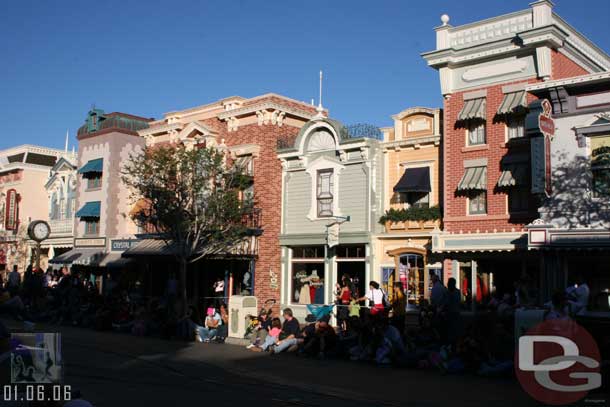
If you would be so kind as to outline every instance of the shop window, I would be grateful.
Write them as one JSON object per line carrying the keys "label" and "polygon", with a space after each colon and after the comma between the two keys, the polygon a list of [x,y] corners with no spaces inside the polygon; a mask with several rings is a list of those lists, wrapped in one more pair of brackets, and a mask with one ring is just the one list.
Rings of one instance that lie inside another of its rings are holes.
{"label": "shop window", "polygon": [[317,217],[329,217],[333,216],[333,169],[328,169],[326,170],[321,170],[317,172]]}
{"label": "shop window", "polygon": [[291,277],[292,283],[291,302],[294,304],[325,304],[324,274],[325,266],[324,262],[325,254],[325,246],[301,246],[292,248]]}
{"label": "shop window", "polygon": [[96,174],[87,178],[87,189],[96,189],[101,188],[102,178],[101,174]]}
{"label": "shop window", "polygon": [[530,194],[528,188],[511,188],[508,193],[508,200],[509,212],[527,212],[529,205],[529,196]]}
{"label": "shop window", "polygon": [[292,248],[292,259],[324,259],[325,254],[324,250],[324,246],[301,246]]}
{"label": "shop window", "polygon": [[474,191],[468,199],[468,214],[470,215],[487,214],[487,191]]}
{"label": "shop window", "polygon": [[524,138],[524,116],[510,116],[507,120],[506,127],[507,125],[507,135],[509,140],[513,139]]}
{"label": "shop window", "polygon": [[468,146],[482,145],[486,144],[486,131],[484,122],[476,121],[471,121],[468,125],[467,130],[467,134]]}
{"label": "shop window", "polygon": [[85,235],[92,236],[97,236],[99,233],[99,219],[91,219],[85,221]]}
{"label": "shop window", "polygon": [[422,255],[416,254],[405,254],[400,256],[399,263],[399,271],[397,276],[394,277],[398,279],[392,283],[401,282],[407,295],[408,302],[412,304],[417,304],[423,300],[425,293],[424,259]]}
{"label": "shop window", "polygon": [[365,257],[365,245],[339,245],[336,250],[336,257],[340,259],[353,259],[357,258],[364,259]]}
{"label": "shop window", "polygon": [[393,277],[395,272],[395,268],[393,267],[382,267],[381,270],[381,284],[383,289],[386,293],[390,293],[392,292],[389,285],[392,281],[393,283]]}

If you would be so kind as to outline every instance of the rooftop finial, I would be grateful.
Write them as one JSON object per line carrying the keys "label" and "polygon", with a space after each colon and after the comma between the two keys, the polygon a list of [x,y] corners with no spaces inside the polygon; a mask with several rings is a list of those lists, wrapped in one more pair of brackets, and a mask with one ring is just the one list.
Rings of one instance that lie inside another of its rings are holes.
{"label": "rooftop finial", "polygon": [[319,77],[319,103],[317,109],[318,114],[315,116],[319,118],[324,117],[323,114],[324,109],[322,103],[322,88],[323,76],[323,72],[324,71],[320,70]]}
{"label": "rooftop finial", "polygon": [[65,142],[64,153],[66,154],[68,153],[69,137],[69,130],[67,130],[66,133]]}
{"label": "rooftop finial", "polygon": [[450,19],[450,18],[447,14],[443,14],[440,18],[442,23],[442,26],[447,26]]}

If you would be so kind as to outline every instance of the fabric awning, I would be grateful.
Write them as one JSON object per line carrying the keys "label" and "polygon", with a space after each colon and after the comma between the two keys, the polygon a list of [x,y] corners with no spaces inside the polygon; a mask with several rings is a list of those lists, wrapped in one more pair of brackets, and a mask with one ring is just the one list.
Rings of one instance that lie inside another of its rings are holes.
{"label": "fabric awning", "polygon": [[99,173],[103,172],[103,160],[101,157],[100,159],[96,159],[88,161],[85,165],[78,170],[79,175],[80,174],[93,173]]}
{"label": "fabric awning", "polygon": [[473,119],[477,119],[486,120],[486,98],[474,98],[466,101],[462,109],[458,115],[458,120],[461,121]]}
{"label": "fabric awning", "polygon": [[471,167],[466,169],[465,173],[458,185],[457,189],[458,191],[479,190],[487,190],[486,182],[487,184],[487,172],[486,167]]}
{"label": "fabric awning", "polygon": [[394,192],[430,192],[431,190],[429,167],[407,168],[397,184],[393,188]]}
{"label": "fabric awning", "polygon": [[88,202],[80,209],[76,212],[75,216],[81,218],[100,218],[101,202],[99,201],[95,201],[93,202]]}
{"label": "fabric awning", "polygon": [[502,172],[499,178],[497,185],[499,187],[527,186],[527,164],[514,165],[506,166]]}
{"label": "fabric awning", "polygon": [[100,261],[99,266],[101,267],[116,268],[120,268],[124,267],[129,264],[134,262],[134,260],[130,258],[126,258],[122,257],[122,252],[110,252]]}
{"label": "fabric awning", "polygon": [[134,246],[124,251],[122,255],[124,257],[149,256],[175,256],[175,251],[174,246],[170,242],[169,246],[164,240],[160,239],[143,239]]}
{"label": "fabric awning", "polygon": [[73,264],[91,266],[97,266],[104,256],[105,254],[102,248],[74,248],[74,249],[55,257],[49,261],[50,264],[67,265]]}
{"label": "fabric awning", "polygon": [[514,113],[520,110],[524,111],[527,107],[525,95],[525,91],[523,89],[522,91],[507,93],[505,94],[502,102],[497,112],[497,114],[501,115]]}

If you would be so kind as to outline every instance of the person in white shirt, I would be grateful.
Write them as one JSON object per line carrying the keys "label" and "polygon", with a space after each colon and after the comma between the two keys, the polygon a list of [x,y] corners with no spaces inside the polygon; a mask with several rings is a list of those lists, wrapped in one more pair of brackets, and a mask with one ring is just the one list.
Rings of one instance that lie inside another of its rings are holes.
{"label": "person in white shirt", "polygon": [[384,292],[380,289],[380,285],[374,281],[370,281],[369,286],[369,290],[364,297],[357,299],[358,302],[368,300],[371,308],[371,315],[375,315],[383,313],[385,309],[384,302]]}
{"label": "person in white shirt", "polygon": [[195,330],[196,334],[196,338],[199,342],[203,342],[208,343],[217,335],[218,329],[222,324],[222,319],[220,315],[215,308],[212,307],[207,309],[207,315],[204,323],[204,327],[196,326]]}

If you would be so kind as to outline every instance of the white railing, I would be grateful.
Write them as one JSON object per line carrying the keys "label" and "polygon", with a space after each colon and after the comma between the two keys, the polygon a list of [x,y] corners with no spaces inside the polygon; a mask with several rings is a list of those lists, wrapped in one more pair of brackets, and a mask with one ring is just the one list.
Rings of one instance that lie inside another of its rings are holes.
{"label": "white railing", "polygon": [[518,32],[533,28],[532,15],[530,9],[524,12],[517,13],[479,22],[456,27],[451,29],[449,34],[451,47],[456,48],[462,48],[472,46],[480,43],[489,42],[513,36]]}
{"label": "white railing", "polygon": [[68,219],[56,220],[50,220],[49,225],[51,229],[51,236],[69,234],[73,234],[74,222],[74,218],[66,218]]}

